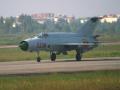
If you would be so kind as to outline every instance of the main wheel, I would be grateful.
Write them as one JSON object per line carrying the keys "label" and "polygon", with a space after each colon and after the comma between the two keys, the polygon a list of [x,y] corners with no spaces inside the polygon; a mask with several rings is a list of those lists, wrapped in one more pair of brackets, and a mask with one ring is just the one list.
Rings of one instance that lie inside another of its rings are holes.
{"label": "main wheel", "polygon": [[81,61],[81,55],[80,54],[76,54],[76,61]]}
{"label": "main wheel", "polygon": [[55,61],[56,59],[56,55],[57,54],[53,53],[51,55],[51,61]]}
{"label": "main wheel", "polygon": [[41,58],[39,57],[37,57],[37,62],[40,62]]}

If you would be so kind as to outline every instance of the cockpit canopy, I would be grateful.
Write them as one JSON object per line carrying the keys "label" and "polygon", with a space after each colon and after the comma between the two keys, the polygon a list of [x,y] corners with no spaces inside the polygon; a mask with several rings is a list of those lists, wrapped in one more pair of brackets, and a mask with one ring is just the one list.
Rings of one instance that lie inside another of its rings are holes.
{"label": "cockpit canopy", "polygon": [[47,38],[48,36],[48,34],[46,33],[41,32],[38,36],[38,38]]}

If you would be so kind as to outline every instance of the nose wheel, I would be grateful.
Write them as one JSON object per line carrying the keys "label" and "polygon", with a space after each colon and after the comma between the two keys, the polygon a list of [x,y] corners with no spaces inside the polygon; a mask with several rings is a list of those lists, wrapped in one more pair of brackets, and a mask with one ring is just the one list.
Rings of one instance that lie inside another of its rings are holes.
{"label": "nose wheel", "polygon": [[37,52],[37,62],[40,62],[41,60],[40,55],[39,57],[39,52]]}
{"label": "nose wheel", "polygon": [[76,61],[81,61],[81,57],[82,59],[81,54],[77,53],[76,56]]}

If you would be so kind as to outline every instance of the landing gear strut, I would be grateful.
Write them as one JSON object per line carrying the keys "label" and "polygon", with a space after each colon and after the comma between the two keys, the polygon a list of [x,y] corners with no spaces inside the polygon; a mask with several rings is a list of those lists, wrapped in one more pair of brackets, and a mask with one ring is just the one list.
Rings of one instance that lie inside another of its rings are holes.
{"label": "landing gear strut", "polygon": [[81,61],[82,56],[80,52],[81,51],[76,50],[76,61]]}
{"label": "landing gear strut", "polygon": [[50,55],[51,61],[55,61],[56,59],[56,53],[52,53],[54,52],[50,53]]}
{"label": "landing gear strut", "polygon": [[40,62],[41,59],[39,55],[39,52],[37,52],[37,62]]}

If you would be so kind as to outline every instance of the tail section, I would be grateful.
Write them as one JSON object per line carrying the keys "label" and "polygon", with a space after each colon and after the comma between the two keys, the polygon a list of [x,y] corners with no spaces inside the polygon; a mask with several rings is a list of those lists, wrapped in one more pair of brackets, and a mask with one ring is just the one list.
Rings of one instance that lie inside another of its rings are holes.
{"label": "tail section", "polygon": [[98,17],[94,17],[90,19],[78,30],[78,33],[82,36],[92,36],[95,29],[97,25],[100,18]]}

